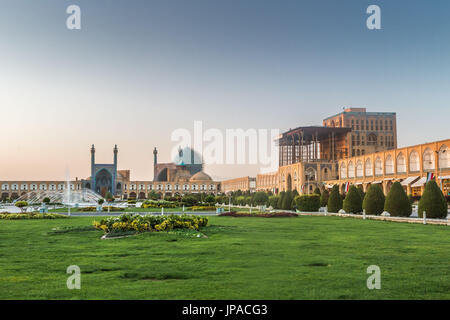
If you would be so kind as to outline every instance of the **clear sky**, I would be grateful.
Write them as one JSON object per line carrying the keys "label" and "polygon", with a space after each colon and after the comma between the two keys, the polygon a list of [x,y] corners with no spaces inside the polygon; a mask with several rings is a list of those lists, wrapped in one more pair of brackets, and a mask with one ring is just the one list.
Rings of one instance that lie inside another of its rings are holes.
{"label": "clear sky", "polygon": [[[206,128],[278,128],[283,131],[295,126],[321,124],[323,118],[341,111],[344,106],[366,107],[370,111],[397,111],[399,147],[449,138],[450,100],[450,0],[421,1],[295,0],[266,1],[262,0],[88,0],[84,1],[40,0],[2,0],[0,15],[0,153],[0,180],[25,179],[64,179],[67,167],[72,177],[87,178],[90,172],[90,144],[96,144],[98,162],[111,163],[114,143],[119,145],[119,169],[132,169],[132,179],[151,180],[153,170],[152,149],[157,145],[161,161],[170,161],[170,134],[177,128],[192,129],[194,120],[202,120]],[[232,177],[257,174],[256,166],[211,166],[205,170],[214,177]],[[382,30],[371,31],[366,28],[366,8],[371,4],[380,5],[382,12]],[[82,30],[67,30],[66,25],[66,7],[71,4],[80,5]]]}

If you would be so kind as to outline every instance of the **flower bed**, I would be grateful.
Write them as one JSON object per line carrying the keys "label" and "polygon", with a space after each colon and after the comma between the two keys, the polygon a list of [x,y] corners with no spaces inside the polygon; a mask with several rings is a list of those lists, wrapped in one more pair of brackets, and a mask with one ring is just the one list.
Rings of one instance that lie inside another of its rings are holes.
{"label": "flower bed", "polygon": [[175,208],[179,205],[176,202],[163,200],[156,201],[152,200],[146,200],[148,201],[144,201],[141,207],[146,209],[147,208]]}
{"label": "flower bed", "polygon": [[102,230],[106,233],[134,231],[138,232],[155,231],[167,231],[175,229],[189,229],[198,230],[208,224],[208,218],[191,215],[182,215],[156,216],[148,215],[142,216],[138,214],[123,214],[118,217],[111,217],[101,220],[100,222],[94,221],[93,224],[96,229]]}
{"label": "flower bed", "polygon": [[289,212],[285,212],[265,213],[258,213],[252,214],[244,212],[237,212],[234,211],[230,212],[225,212],[218,215],[221,216],[242,217],[263,217],[267,218],[280,217],[295,217],[299,216],[295,213]]}
{"label": "flower bed", "polygon": [[36,219],[51,219],[68,218],[68,216],[52,213],[38,213],[34,212],[28,213],[7,213],[3,212],[5,213],[0,213],[0,219],[9,220],[15,220]]}
{"label": "flower bed", "polygon": [[216,209],[216,207],[214,206],[192,206],[191,209],[193,211],[215,211]]}

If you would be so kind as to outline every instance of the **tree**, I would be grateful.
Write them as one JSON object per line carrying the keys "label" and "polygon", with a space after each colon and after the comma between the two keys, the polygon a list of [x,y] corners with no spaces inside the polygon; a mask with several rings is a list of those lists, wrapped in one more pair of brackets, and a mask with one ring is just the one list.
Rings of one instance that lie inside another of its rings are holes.
{"label": "tree", "polygon": [[424,192],[419,202],[418,211],[419,217],[423,217],[423,212],[425,211],[427,217],[432,218],[446,218],[448,211],[448,207],[447,202],[436,182],[433,179],[426,184]]}
{"label": "tree", "polygon": [[292,202],[293,198],[292,197],[292,193],[291,191],[287,191],[285,194],[284,199],[283,197],[282,208],[284,210],[291,210],[292,208]]}
{"label": "tree", "polygon": [[318,188],[317,186],[314,190],[313,194],[318,194],[320,197],[321,193],[319,186]]}
{"label": "tree", "polygon": [[108,191],[105,195],[105,197],[106,201],[111,202],[115,201],[114,200],[114,198],[111,192]]}
{"label": "tree", "polygon": [[28,207],[28,202],[26,201],[17,201],[15,204],[16,207],[21,209],[22,213],[24,213],[25,212],[27,207]]}
{"label": "tree", "polygon": [[98,200],[98,204],[101,205],[104,203],[104,199],[102,198]]}
{"label": "tree", "polygon": [[383,212],[384,208],[385,201],[385,197],[381,188],[378,184],[371,184],[364,198],[363,203],[363,207],[368,215],[379,215]]}
{"label": "tree", "polygon": [[152,200],[158,200],[160,199],[160,195],[156,192],[153,190],[148,194],[148,198]]}
{"label": "tree", "polygon": [[357,214],[361,212],[362,212],[362,200],[359,192],[357,187],[353,185],[350,187],[345,199],[344,198],[343,204],[343,208],[346,213],[352,213]]}
{"label": "tree", "polygon": [[184,195],[182,199],[182,204],[186,206],[195,206],[198,202],[198,201],[194,196],[190,195]]}
{"label": "tree", "polygon": [[338,185],[334,185],[330,194],[328,201],[328,211],[331,212],[337,213],[341,208],[342,210],[343,203],[342,198],[339,192],[339,188]]}
{"label": "tree", "polygon": [[46,197],[43,199],[43,203],[47,205],[49,205],[50,201],[51,201],[50,198]]}
{"label": "tree", "polygon": [[270,206],[274,209],[278,208],[278,203],[279,197],[274,195],[272,196],[270,196],[268,201],[269,205]]}
{"label": "tree", "polygon": [[277,206],[277,208],[282,209],[283,207],[283,201],[286,193],[285,191],[281,191],[279,195]]}
{"label": "tree", "polygon": [[360,194],[361,201],[363,201],[365,196],[365,194],[362,188],[358,187],[357,189],[359,196]]}
{"label": "tree", "polygon": [[266,205],[269,199],[269,198],[266,192],[260,191],[261,192],[256,192],[253,197],[253,201],[256,205],[261,206]]}
{"label": "tree", "polygon": [[216,199],[215,199],[214,195],[209,195],[205,197],[204,202],[205,202],[210,205],[213,205],[214,204]]}
{"label": "tree", "polygon": [[296,197],[295,200],[297,207],[300,211],[311,212],[316,212],[319,210],[320,206],[320,197],[319,195],[314,193],[315,194],[307,195],[301,195]]}
{"label": "tree", "polygon": [[329,197],[329,193],[328,190],[325,189],[322,193],[320,199],[320,203],[321,207],[323,207],[327,206]]}
{"label": "tree", "polygon": [[403,188],[399,182],[393,183],[389,192],[386,198],[385,203],[384,210],[390,214],[394,216],[400,216],[409,217],[412,212],[412,207],[410,202]]}

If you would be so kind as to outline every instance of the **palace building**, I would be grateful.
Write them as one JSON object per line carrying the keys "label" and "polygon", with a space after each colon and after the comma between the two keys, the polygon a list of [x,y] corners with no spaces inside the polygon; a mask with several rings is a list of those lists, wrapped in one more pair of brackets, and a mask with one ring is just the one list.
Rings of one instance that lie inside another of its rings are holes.
{"label": "palace building", "polygon": [[29,193],[31,198],[40,191],[65,191],[69,186],[71,190],[78,190],[89,189],[104,197],[107,192],[111,192],[116,198],[125,199],[131,198],[146,199],[152,191],[163,195],[182,195],[188,193],[204,193],[217,194],[220,190],[220,182],[213,181],[211,177],[203,171],[203,164],[200,157],[192,150],[188,148],[181,150],[173,163],[158,163],[156,147],[154,151],[154,181],[135,181],[130,179],[130,170],[118,170],[118,149],[116,145],[113,150],[113,163],[103,164],[96,163],[95,156],[95,148],[92,144],[91,151],[91,174],[89,178],[79,180],[78,178],[70,181],[0,181],[1,189],[1,199],[16,199]]}
{"label": "palace building", "polygon": [[[370,184],[380,183],[386,195],[394,181],[400,181],[408,194],[421,195],[429,172],[434,174],[445,195],[450,195],[450,139],[397,149],[396,113],[367,112],[365,108],[346,108],[343,112],[323,120],[323,126],[298,127],[283,133],[277,140],[279,148],[279,167],[276,172],[256,175],[256,191],[269,191],[276,193],[283,191],[296,190],[301,194],[312,193],[316,187],[330,189],[333,185],[339,184],[341,192],[345,192],[345,185],[354,184],[366,190]],[[224,192],[236,191],[241,187],[234,182],[249,178],[245,177],[221,182]]]}

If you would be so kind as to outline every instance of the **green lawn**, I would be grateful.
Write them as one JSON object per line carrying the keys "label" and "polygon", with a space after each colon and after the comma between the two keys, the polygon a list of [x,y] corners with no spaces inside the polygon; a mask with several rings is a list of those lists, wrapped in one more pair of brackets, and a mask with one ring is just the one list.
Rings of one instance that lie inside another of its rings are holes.
{"label": "green lawn", "polygon": [[[0,221],[0,299],[450,299],[450,227],[340,218],[303,216],[296,218],[246,218],[210,217],[210,226],[202,230],[209,238],[189,238],[179,235],[160,233],[148,233],[123,239],[100,240],[102,231],[76,231],[55,234],[50,232],[53,227],[90,225],[94,218],[90,217],[49,220]],[[381,290],[369,290],[366,286],[368,265],[378,265],[381,269]],[[66,268],[70,265],[78,265],[81,269],[81,290],[68,290]]]}
{"label": "green lawn", "polygon": [[[124,208],[124,210],[115,212],[115,213],[130,212],[162,212],[161,208],[145,208],[127,207],[129,208]],[[69,209],[65,208],[59,208],[55,209],[51,209],[47,210],[50,212],[57,213],[67,213]],[[70,209],[71,213],[77,212],[78,213],[95,214],[98,213],[94,211],[92,212],[87,212],[80,210],[83,208],[72,208]],[[164,212],[182,212],[183,208],[181,207],[178,207],[174,208],[164,208]],[[107,210],[100,213],[104,214],[108,214]],[[185,208],[185,211],[191,211],[190,208]]]}

